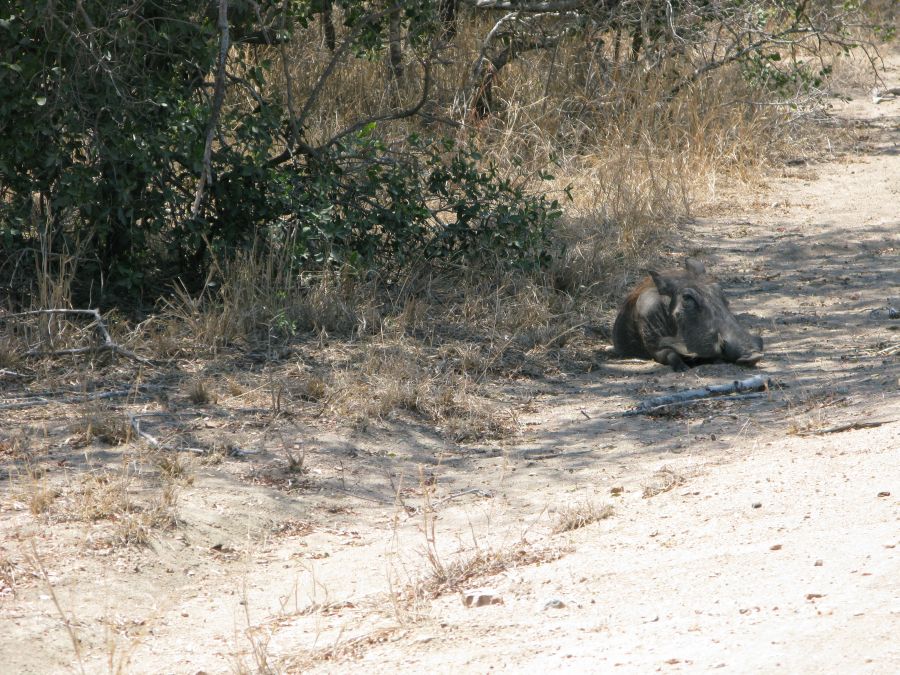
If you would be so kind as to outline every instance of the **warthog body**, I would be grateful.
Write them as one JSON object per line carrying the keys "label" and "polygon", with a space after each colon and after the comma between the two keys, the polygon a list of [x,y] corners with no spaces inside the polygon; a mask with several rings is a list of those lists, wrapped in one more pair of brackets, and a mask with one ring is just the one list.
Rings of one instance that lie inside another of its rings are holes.
{"label": "warthog body", "polygon": [[653,359],[678,371],[706,362],[723,361],[752,366],[763,357],[763,343],[760,337],[751,334],[737,322],[720,287],[707,273],[702,263],[688,258],[683,269],[659,273],[652,271],[626,298],[614,324],[613,340],[616,351],[623,356]]}

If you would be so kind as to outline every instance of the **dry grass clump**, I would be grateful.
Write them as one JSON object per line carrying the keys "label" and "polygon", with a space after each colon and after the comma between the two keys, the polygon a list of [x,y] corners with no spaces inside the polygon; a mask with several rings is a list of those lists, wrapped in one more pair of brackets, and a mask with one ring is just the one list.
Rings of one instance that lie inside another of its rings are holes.
{"label": "dry grass clump", "polygon": [[189,485],[193,483],[193,465],[191,461],[184,458],[183,455],[176,453],[160,453],[156,461],[156,466],[160,476],[164,483],[180,482]]}
{"label": "dry grass clump", "polygon": [[4,438],[0,436],[0,459],[4,460],[21,461],[25,463],[26,467],[29,466],[31,454],[26,433],[21,433],[15,436]]}
{"label": "dry grass clump", "polygon": [[[7,486],[14,488],[10,491],[14,501],[27,506],[29,511],[35,516],[40,516],[49,512],[55,501],[60,495],[60,491],[51,483],[46,466],[37,461],[24,434],[10,439],[0,439],[0,460],[6,460],[10,462],[5,468]],[[20,480],[14,480],[12,476],[17,476]]]}
{"label": "dry grass clump", "polygon": [[353,420],[355,425],[363,428],[373,421],[388,419],[399,413],[406,412],[430,423],[447,436],[457,441],[503,436],[513,432],[515,425],[511,415],[492,404],[479,394],[477,387],[467,375],[443,371],[432,356],[433,352],[424,348],[414,340],[399,339],[391,342],[366,344],[360,351],[358,360],[335,371],[328,385],[327,407],[335,416]]}
{"label": "dry grass clump", "polygon": [[539,564],[560,559],[573,549],[562,547],[534,547],[523,542],[517,545],[494,550],[490,549],[482,549],[469,553],[460,555],[447,563],[438,563],[436,557],[432,562],[429,575],[407,589],[405,595],[411,598],[436,598],[449,592],[459,591],[464,584],[470,584],[476,580],[494,576],[514,567]]}
{"label": "dry grass clump", "polygon": [[180,345],[188,354],[204,351],[214,354],[229,346],[281,345],[300,334],[372,334],[381,328],[376,282],[360,278],[359,272],[349,268],[314,274],[301,273],[296,262],[285,252],[254,248],[227,259],[217,260],[214,270],[215,282],[210,281],[196,297],[181,287],[163,301],[160,316],[154,323],[144,325],[144,331],[170,353],[177,354]]}
{"label": "dry grass clump", "polygon": [[218,400],[215,393],[207,382],[199,377],[191,381],[187,390],[187,396],[190,402],[196,405],[205,405],[210,403],[214,403]]}
{"label": "dry grass clump", "polygon": [[88,522],[109,522],[111,527],[101,529],[92,538],[95,546],[145,545],[149,543],[154,531],[169,529],[176,525],[177,484],[162,471],[158,479],[151,476],[132,473],[127,468],[119,471],[105,469],[93,470],[82,476],[65,501],[65,506],[57,509],[57,513],[64,514],[66,518]]}
{"label": "dry grass clump", "polygon": [[137,508],[130,491],[134,481],[127,476],[116,472],[103,470],[88,473],[82,479],[80,488],[76,492],[72,513],[78,520],[91,521],[106,520],[116,518]]}
{"label": "dry grass clump", "polygon": [[22,345],[11,335],[0,336],[0,371],[5,370],[17,372],[22,368],[24,360],[22,355],[23,353]]}
{"label": "dry grass clump", "polygon": [[[595,345],[584,327],[605,322],[599,317],[585,317],[587,306],[592,313],[609,312],[612,307],[584,288],[570,293],[554,289],[545,276],[511,273],[492,278],[474,270],[452,274],[436,269],[415,271],[396,287],[380,287],[373,281],[362,282],[355,273],[340,270],[311,277],[282,278],[270,284],[264,275],[272,273],[261,256],[220,268],[236,276],[223,278],[218,295],[195,300],[170,300],[156,324],[168,324],[165,335],[178,335],[185,351],[193,347],[212,356],[226,345],[214,333],[226,324],[229,344],[266,355],[266,361],[284,364],[267,370],[269,381],[244,377],[227,385],[230,396],[250,405],[255,400],[279,413],[289,397],[296,404],[311,404],[321,412],[361,427],[405,413],[438,427],[442,434],[457,441],[506,436],[516,428],[512,414],[487,400],[485,382],[491,376],[534,376],[563,369],[589,370],[595,361]],[[192,380],[187,397],[198,405],[215,399],[208,384],[200,378]],[[206,312],[219,318],[206,322]]]}
{"label": "dry grass clump", "polygon": [[93,406],[83,408],[81,418],[69,428],[72,433],[72,441],[74,445],[87,445],[96,440],[109,445],[121,445],[130,441],[132,436],[132,430],[127,420],[119,411]]}
{"label": "dry grass clump", "polygon": [[26,575],[21,565],[13,560],[4,549],[0,549],[0,597],[7,595],[7,593],[16,593],[17,583],[19,578]]}
{"label": "dry grass clump", "polygon": [[401,626],[390,626],[379,628],[360,636],[340,640],[334,645],[311,652],[303,657],[291,660],[290,666],[297,666],[297,672],[301,672],[318,662],[327,661],[337,661],[343,659],[352,659],[359,658],[369,648],[389,642],[395,634],[401,630]]}
{"label": "dry grass clump", "polygon": [[555,523],[552,530],[554,534],[571,531],[611,517],[614,513],[614,508],[610,505],[598,506],[589,500],[575,504],[569,505],[557,512]]}
{"label": "dry grass clump", "polygon": [[687,477],[668,466],[664,466],[655,473],[652,481],[643,486],[642,497],[647,499],[671,490],[679,486],[684,485]]}
{"label": "dry grass clump", "polygon": [[60,495],[60,491],[53,487],[48,485],[45,481],[39,481],[34,484],[28,492],[27,499],[29,510],[33,515],[37,516],[49,512],[54,502]]}

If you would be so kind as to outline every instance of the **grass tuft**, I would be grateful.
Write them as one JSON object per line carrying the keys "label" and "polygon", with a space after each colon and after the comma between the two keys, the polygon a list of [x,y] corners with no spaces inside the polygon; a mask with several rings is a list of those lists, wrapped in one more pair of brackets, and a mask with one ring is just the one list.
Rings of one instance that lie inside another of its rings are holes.
{"label": "grass tuft", "polygon": [[614,508],[610,505],[598,506],[588,500],[580,503],[570,505],[557,512],[556,521],[553,527],[553,533],[557,534],[578,529],[599,521],[609,518],[614,514]]}

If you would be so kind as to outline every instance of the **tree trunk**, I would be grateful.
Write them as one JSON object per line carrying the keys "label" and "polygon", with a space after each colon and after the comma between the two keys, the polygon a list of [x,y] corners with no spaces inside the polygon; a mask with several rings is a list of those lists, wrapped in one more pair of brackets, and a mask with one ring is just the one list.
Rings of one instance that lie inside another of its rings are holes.
{"label": "tree trunk", "polygon": [[336,38],[332,15],[332,0],[324,0],[322,7],[321,21],[325,39],[325,43],[328,49],[333,53],[336,48]]}
{"label": "tree trunk", "polygon": [[399,6],[395,6],[390,12],[389,19],[389,68],[392,78],[399,81],[403,74],[401,35],[401,11]]}

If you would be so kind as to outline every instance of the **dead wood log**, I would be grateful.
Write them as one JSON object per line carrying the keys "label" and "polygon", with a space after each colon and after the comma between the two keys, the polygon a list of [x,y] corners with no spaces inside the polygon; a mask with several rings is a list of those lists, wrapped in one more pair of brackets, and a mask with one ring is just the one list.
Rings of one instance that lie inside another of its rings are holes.
{"label": "dead wood log", "polygon": [[[686,390],[667,395],[659,396],[644,400],[631,410],[624,412],[623,416],[630,416],[652,412],[671,406],[683,405],[704,399],[732,394],[744,394],[750,392],[768,391],[773,382],[760,374],[744,380],[737,380],[726,384],[712,385],[696,389]],[[741,398],[759,397],[755,394],[749,396],[745,395]]]}

